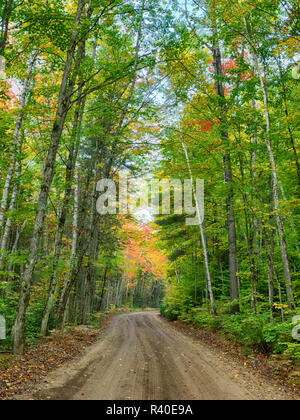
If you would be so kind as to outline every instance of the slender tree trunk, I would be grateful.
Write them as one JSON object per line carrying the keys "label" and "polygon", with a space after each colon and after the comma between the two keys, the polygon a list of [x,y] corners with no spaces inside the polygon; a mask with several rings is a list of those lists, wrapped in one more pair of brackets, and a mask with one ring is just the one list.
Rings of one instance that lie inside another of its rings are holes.
{"label": "slender tree trunk", "polygon": [[[287,297],[287,302],[290,309],[295,307],[292,288],[291,275],[284,232],[282,220],[280,215],[279,196],[279,192],[277,172],[276,162],[274,156],[271,143],[271,125],[269,109],[268,91],[266,77],[260,66],[257,54],[254,48],[252,48],[252,55],[254,66],[260,81],[264,104],[264,110],[266,129],[266,137],[265,141],[270,163],[272,176],[272,194],[274,210],[276,221],[277,229],[280,245],[281,255],[285,281]],[[244,16],[244,26],[247,33],[249,36],[248,25]]]}
{"label": "slender tree trunk", "polygon": [[119,298],[117,302],[117,306],[120,307],[122,306],[124,297],[124,294],[126,279],[124,275],[122,278],[120,289]]}
{"label": "slender tree trunk", "polygon": [[[48,296],[44,310],[41,326],[41,335],[46,335],[48,327],[49,318],[55,301],[57,281],[57,269],[63,245],[63,236],[65,228],[65,225],[69,208],[69,204],[72,194],[72,186],[74,177],[74,173],[78,150],[77,144],[81,121],[80,118],[82,105],[79,101],[75,112],[71,144],[69,148],[69,156],[66,164],[65,187],[65,192],[61,211],[57,228],[54,250],[54,258],[50,275],[49,288]],[[79,90],[79,97],[81,94],[81,90]]]}
{"label": "slender tree trunk", "polygon": [[280,306],[281,316],[282,322],[285,322],[285,319],[283,307],[283,303],[282,294],[281,285],[277,270],[275,269],[276,282],[277,282],[278,291]]}
{"label": "slender tree trunk", "polygon": [[7,206],[9,195],[9,190],[14,176],[17,157],[17,153],[21,148],[21,140],[20,133],[22,126],[24,114],[24,108],[26,104],[27,95],[30,88],[30,80],[35,62],[36,62],[37,55],[36,51],[33,51],[28,63],[27,70],[27,75],[25,79],[19,105],[19,110],[14,130],[13,138],[11,148],[10,164],[6,175],[4,187],[3,188],[1,201],[0,206],[0,235],[2,230],[4,222],[5,213]]}
{"label": "slender tree trunk", "polygon": [[[224,147],[224,174],[225,182],[228,188],[228,191],[226,199],[227,223],[228,235],[229,259],[230,291],[231,301],[235,302],[232,306],[231,310],[234,313],[239,311],[239,291],[237,275],[237,254],[236,237],[235,216],[233,204],[234,199],[233,182],[231,163],[231,158],[229,148],[229,137],[227,131],[223,127],[222,129],[221,135]],[[221,52],[217,42],[216,41],[213,51],[214,72],[216,77],[215,88],[216,93],[219,98],[220,119],[223,126],[224,127],[226,123],[225,119],[226,110],[224,88],[221,79],[223,75],[222,66]]]}
{"label": "slender tree trunk", "polygon": [[246,230],[245,237],[247,248],[249,265],[250,269],[251,292],[251,307],[254,314],[256,314],[256,280],[254,263],[253,252],[253,248],[250,242],[249,231],[249,226],[248,217],[246,213],[245,206],[245,201],[244,203],[245,220]]}
{"label": "slender tree trunk", "polygon": [[[114,134],[116,137],[120,134],[129,106],[131,100],[133,95],[136,83],[136,76],[139,59],[139,53],[142,31],[143,14],[145,1],[143,1],[136,45],[135,51],[134,76],[130,86],[130,91],[122,111],[122,114],[118,125]],[[57,329],[63,329],[63,321],[64,317],[63,314],[68,296],[71,291],[75,281],[74,276],[74,268],[73,268],[70,275],[65,284],[61,297],[58,310]],[[96,212],[96,204],[97,194],[95,189],[93,197],[95,205],[92,204],[91,220],[93,220],[89,227],[87,227],[87,231],[90,231],[91,236],[95,238],[98,233],[97,229],[99,229],[99,218]],[[117,140],[113,144],[105,175],[107,177],[115,157],[115,151],[117,144]],[[96,241],[94,249],[89,248],[88,256],[92,256],[92,260],[94,259],[98,249],[98,241]],[[97,163],[99,163],[99,153],[94,153],[95,163],[95,172],[96,174],[95,185],[98,180],[97,177],[98,172],[97,167]],[[87,274],[90,279],[92,267],[90,266]],[[81,253],[80,246],[78,252]],[[90,243],[93,241],[89,238]]]}
{"label": "slender tree trunk", "polygon": [[[96,188],[97,182],[99,178],[99,168],[97,168],[98,162],[98,158],[96,158],[96,166],[94,182],[94,187],[91,205],[92,209],[90,215],[88,230],[90,232],[94,232],[90,240],[88,250],[87,256],[88,260],[88,265],[86,271],[84,287],[84,294],[85,298],[83,301],[82,310],[82,314],[83,320],[87,312],[91,297],[92,296],[91,291],[93,287],[93,282],[95,274],[95,263],[98,257],[99,243],[99,223],[100,219],[98,214],[96,210],[97,194]],[[98,154],[96,151],[96,157]]]}
{"label": "slender tree trunk", "polygon": [[247,248],[248,259],[250,270],[251,292],[251,307],[254,314],[256,314],[256,290],[255,283],[256,283],[254,262],[253,249],[253,242],[252,237],[250,237],[251,226],[249,214],[248,209],[250,208],[248,200],[247,195],[244,191],[245,181],[245,176],[243,164],[243,158],[239,152],[239,157],[241,178],[241,182],[243,202],[243,208],[245,224],[245,240]]}
{"label": "slender tree trunk", "polygon": [[70,150],[66,173],[66,189],[61,212],[58,223],[55,241],[53,259],[52,267],[50,275],[49,290],[47,299],[43,315],[40,331],[41,335],[46,335],[47,331],[50,314],[54,303],[55,297],[56,285],[57,269],[63,245],[63,238],[65,223],[67,215],[69,202],[71,197],[72,190],[71,185],[71,178],[73,177],[74,165],[74,155],[74,144],[71,144]]}
{"label": "slender tree trunk", "polygon": [[6,42],[7,40],[9,23],[13,6],[13,0],[4,0],[4,5],[1,18],[1,22],[0,43],[0,55],[3,55],[5,50]]}
{"label": "slender tree trunk", "polygon": [[175,259],[174,264],[174,268],[178,284],[180,285],[180,278],[177,268],[177,264]]}
{"label": "slender tree trunk", "polygon": [[273,153],[271,144],[270,123],[268,94],[266,85],[265,78],[260,70],[258,60],[255,54],[254,55],[255,66],[258,73],[261,84],[263,94],[265,110],[266,134],[266,144],[270,162],[272,174],[272,181],[273,203],[280,245],[281,255],[284,272],[284,276],[285,280],[287,296],[287,302],[290,309],[294,308],[294,301],[292,289],[291,276],[289,263],[288,259],[286,243],[284,233],[282,220],[280,215],[279,200],[279,189],[278,184],[277,169],[275,159]]}
{"label": "slender tree trunk", "polygon": [[[94,183],[91,206],[92,210],[89,219],[83,221],[84,229],[83,227],[83,232],[80,236],[78,246],[75,246],[74,253],[75,258],[71,258],[71,267],[70,272],[64,286],[60,299],[58,310],[58,315],[56,325],[57,329],[63,329],[64,325],[64,314],[66,309],[66,305],[71,291],[76,281],[76,278],[81,268],[82,262],[85,255],[90,249],[92,241],[94,245],[94,239],[98,226],[95,222],[95,217],[97,217],[96,210],[96,203],[97,199],[96,190],[96,185],[97,171],[95,171],[92,179]],[[97,150],[93,157],[88,176],[87,184],[89,185],[91,181],[90,177],[95,169],[96,169],[99,157],[99,144],[98,142]],[[82,208],[83,214],[87,209],[87,203],[91,202],[86,198]],[[78,223],[78,207],[76,211],[77,215],[77,219],[76,223]],[[76,236],[76,242],[78,239],[76,234]],[[88,186],[85,189],[88,190]]]}
{"label": "slender tree trunk", "polygon": [[[4,254],[7,248],[7,245],[12,225],[12,221],[11,214],[7,219],[6,221],[4,230],[1,242],[0,251],[0,268],[1,268],[4,256]],[[16,178],[12,193],[11,195],[11,199],[8,210],[10,214],[15,208],[19,188],[19,184],[18,181],[20,176],[21,170],[21,165],[22,164],[18,163],[16,173]]]}
{"label": "slender tree trunk", "polygon": [[102,284],[101,293],[98,306],[98,311],[101,311],[103,304],[103,300],[106,284],[107,278],[108,268],[106,265],[104,272],[103,278],[102,280]]}
{"label": "slender tree trunk", "polygon": [[284,78],[282,71],[282,67],[280,61],[278,57],[277,61],[279,72],[282,89],[283,101],[285,117],[290,139],[290,143],[293,151],[295,162],[297,174],[298,182],[298,195],[300,195],[300,167],[298,155],[296,147],[295,142],[294,136],[292,132],[291,126],[289,122],[289,113],[287,103],[287,95],[285,83]]}
{"label": "slender tree trunk", "polygon": [[[253,232],[251,252],[251,264],[253,272],[253,290],[256,301],[256,284],[258,280],[258,276],[257,263],[259,255],[259,226],[258,219],[256,214],[254,214],[253,219]],[[252,141],[253,145],[253,149],[251,154],[250,169],[250,176],[254,186],[255,185],[257,180],[255,168],[256,162],[257,135],[257,119],[255,114],[253,124],[253,137]],[[256,103],[255,99],[252,99],[252,105],[254,112],[256,109]]]}
{"label": "slender tree trunk", "polygon": [[81,56],[79,53],[75,65],[75,70],[72,78],[72,66],[74,55],[76,49],[81,17],[84,9],[84,0],[78,0],[78,5],[72,33],[60,90],[56,115],[50,140],[50,145],[47,156],[43,178],[43,182],[41,186],[32,237],[30,245],[29,254],[23,277],[21,280],[21,286],[19,302],[13,330],[14,346],[14,354],[22,354],[24,349],[24,329],[26,312],[29,302],[34,270],[37,260],[37,256],[39,245],[43,230],[43,225],[47,207],[49,193],[54,175],[56,157],[59,143],[69,108],[72,94],[81,60]]}
{"label": "slender tree trunk", "polygon": [[273,313],[274,293],[274,282],[273,284],[274,269],[273,258],[271,250],[269,246],[268,247],[268,242],[267,237],[266,230],[263,226],[263,233],[265,246],[266,256],[268,271],[268,291],[269,305],[270,321],[273,322]]}
{"label": "slender tree trunk", "polygon": [[206,277],[210,300],[211,311],[214,316],[216,315],[215,301],[214,296],[210,271],[209,264],[207,247],[206,242],[205,228],[202,222],[200,211],[200,204],[197,196],[195,192],[194,183],[190,162],[188,153],[185,144],[182,138],[181,140],[182,146],[185,154],[187,166],[189,171],[190,177],[191,186],[196,205],[196,210],[198,218],[201,238],[203,252],[205,268]]}

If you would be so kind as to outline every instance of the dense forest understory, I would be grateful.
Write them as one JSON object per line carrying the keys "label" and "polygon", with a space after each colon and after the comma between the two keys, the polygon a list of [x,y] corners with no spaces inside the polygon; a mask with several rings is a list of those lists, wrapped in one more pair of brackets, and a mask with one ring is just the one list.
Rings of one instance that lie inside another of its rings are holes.
{"label": "dense forest understory", "polygon": [[[246,355],[255,351],[283,354],[296,363],[300,360],[299,328],[300,300],[299,210],[300,192],[299,132],[300,120],[299,98],[300,68],[299,60],[300,8],[296,0],[16,0],[0,0],[0,314],[2,328],[6,324],[6,339],[0,341],[0,349],[18,354],[52,330],[63,330],[64,326],[97,324],[100,312],[121,308],[161,308],[161,314],[171,320],[179,320],[219,332],[243,346]],[[150,200],[146,188],[157,183],[158,212],[149,208]],[[204,206],[199,201],[198,180],[204,180]],[[124,200],[124,186],[120,173],[128,179],[129,191]],[[192,209],[178,205],[192,201]],[[137,187],[136,180],[143,180],[143,187]],[[168,186],[170,197],[162,190]]]}

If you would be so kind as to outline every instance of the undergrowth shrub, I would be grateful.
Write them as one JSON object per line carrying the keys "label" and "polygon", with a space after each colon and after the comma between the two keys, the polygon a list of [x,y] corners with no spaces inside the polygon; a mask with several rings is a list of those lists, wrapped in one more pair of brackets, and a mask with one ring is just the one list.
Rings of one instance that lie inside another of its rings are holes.
{"label": "undergrowth shrub", "polygon": [[276,319],[271,324],[268,312],[258,314],[254,315],[250,312],[231,314],[218,311],[219,316],[213,316],[203,307],[185,307],[183,308],[178,305],[169,305],[165,302],[162,306],[161,311],[162,315],[171,320],[179,320],[185,323],[217,332],[227,339],[237,343],[242,346],[244,354],[250,354],[254,352],[283,354],[290,356],[293,361],[298,361],[300,353],[300,343],[292,340],[291,332],[293,327],[290,322],[282,322]]}
{"label": "undergrowth shrub", "polygon": [[299,364],[300,362],[300,343],[299,341],[297,342],[289,342],[285,343],[286,348],[285,349],[283,353],[285,355],[289,357],[295,364]]}
{"label": "undergrowth shrub", "polygon": [[173,321],[177,320],[180,313],[180,311],[176,306],[168,305],[164,304],[166,303],[162,303],[160,307],[160,311],[161,315],[165,317],[167,319]]}

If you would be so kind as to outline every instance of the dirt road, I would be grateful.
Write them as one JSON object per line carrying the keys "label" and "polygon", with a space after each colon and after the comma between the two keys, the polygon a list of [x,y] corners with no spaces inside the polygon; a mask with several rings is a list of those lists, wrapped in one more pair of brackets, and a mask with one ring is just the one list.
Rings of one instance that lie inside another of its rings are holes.
{"label": "dirt road", "polygon": [[50,375],[45,383],[37,387],[31,396],[22,397],[26,399],[30,398],[84,400],[190,400],[264,399],[287,399],[288,395],[263,379],[259,375],[248,372],[247,368],[239,366],[219,352],[173,328],[166,321],[161,319],[158,313],[149,312],[147,313],[135,313],[117,316],[111,322],[100,340],[86,350],[85,354],[69,365],[59,368]]}

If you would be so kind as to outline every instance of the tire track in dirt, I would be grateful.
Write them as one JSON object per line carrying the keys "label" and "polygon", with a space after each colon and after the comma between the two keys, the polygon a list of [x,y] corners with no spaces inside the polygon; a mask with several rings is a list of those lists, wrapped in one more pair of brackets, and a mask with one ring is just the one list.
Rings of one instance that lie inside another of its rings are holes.
{"label": "tire track in dirt", "polygon": [[278,389],[264,378],[253,374],[246,369],[242,369],[233,361],[224,360],[221,353],[173,328],[160,318],[157,312],[142,312],[122,315],[113,318],[99,341],[91,346],[76,360],[52,372],[45,383],[39,384],[31,395],[23,395],[15,399],[90,400],[213,400],[248,399],[288,399],[293,398]]}

